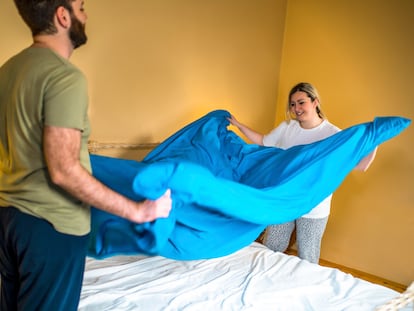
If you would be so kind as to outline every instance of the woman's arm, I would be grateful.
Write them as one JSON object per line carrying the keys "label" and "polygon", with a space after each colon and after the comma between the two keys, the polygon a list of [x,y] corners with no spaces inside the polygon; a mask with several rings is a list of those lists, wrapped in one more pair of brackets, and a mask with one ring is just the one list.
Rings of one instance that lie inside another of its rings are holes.
{"label": "woman's arm", "polygon": [[231,124],[235,126],[251,141],[255,144],[259,145],[263,145],[263,134],[261,134],[253,130],[245,125],[241,123],[240,123],[232,114],[230,118],[228,118],[228,119]]}
{"label": "woman's arm", "polygon": [[359,162],[355,169],[356,170],[365,172],[370,166],[374,159],[375,158],[378,147],[376,147],[374,151],[369,154]]}

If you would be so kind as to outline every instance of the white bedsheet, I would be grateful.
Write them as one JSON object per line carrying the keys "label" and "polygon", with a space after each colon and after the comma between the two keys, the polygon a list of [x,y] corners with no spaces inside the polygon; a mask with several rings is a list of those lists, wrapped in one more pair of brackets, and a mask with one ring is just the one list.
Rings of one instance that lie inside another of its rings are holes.
{"label": "white bedsheet", "polygon": [[[286,310],[290,311],[311,310],[323,311],[328,310],[337,311],[341,310],[370,311],[400,294],[388,288],[367,282],[335,269],[315,265],[296,257],[274,252],[257,243],[254,244],[226,257],[208,260],[176,261],[161,257],[131,256],[118,256],[100,260],[87,258],[85,275],[79,310],[151,310],[176,311],[261,310]],[[405,310],[413,310],[410,305]]]}

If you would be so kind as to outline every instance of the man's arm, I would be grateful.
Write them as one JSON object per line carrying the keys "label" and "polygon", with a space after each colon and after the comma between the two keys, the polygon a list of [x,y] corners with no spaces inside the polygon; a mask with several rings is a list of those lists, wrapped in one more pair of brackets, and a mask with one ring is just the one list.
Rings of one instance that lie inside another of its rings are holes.
{"label": "man's arm", "polygon": [[81,132],[76,129],[46,126],[44,130],[44,145],[43,147],[46,161],[52,182],[59,186],[72,195],[82,201],[97,208],[124,218],[137,223],[148,222],[160,217],[168,217],[172,204],[169,190],[161,197],[155,201],[147,200],[140,202],[133,201],[107,187],[91,175],[80,163],[79,154],[80,156]]}

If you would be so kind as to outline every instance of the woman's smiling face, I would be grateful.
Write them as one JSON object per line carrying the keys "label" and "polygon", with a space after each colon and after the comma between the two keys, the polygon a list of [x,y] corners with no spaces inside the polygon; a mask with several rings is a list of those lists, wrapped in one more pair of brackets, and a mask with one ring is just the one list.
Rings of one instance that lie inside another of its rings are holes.
{"label": "woman's smiling face", "polygon": [[315,118],[319,118],[316,108],[317,104],[318,104],[317,100],[312,101],[306,92],[298,91],[291,95],[290,102],[290,112],[294,115],[296,120],[300,122],[313,120]]}

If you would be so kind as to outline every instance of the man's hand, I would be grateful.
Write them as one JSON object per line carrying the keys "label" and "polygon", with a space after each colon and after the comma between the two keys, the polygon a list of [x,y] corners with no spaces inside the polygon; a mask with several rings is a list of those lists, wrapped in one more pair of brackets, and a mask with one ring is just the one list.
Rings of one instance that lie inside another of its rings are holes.
{"label": "man's hand", "polygon": [[158,218],[168,218],[169,214],[172,207],[171,190],[169,188],[161,197],[156,200],[146,200],[137,204],[137,209],[127,218],[133,221],[138,223],[149,222],[154,220]]}

